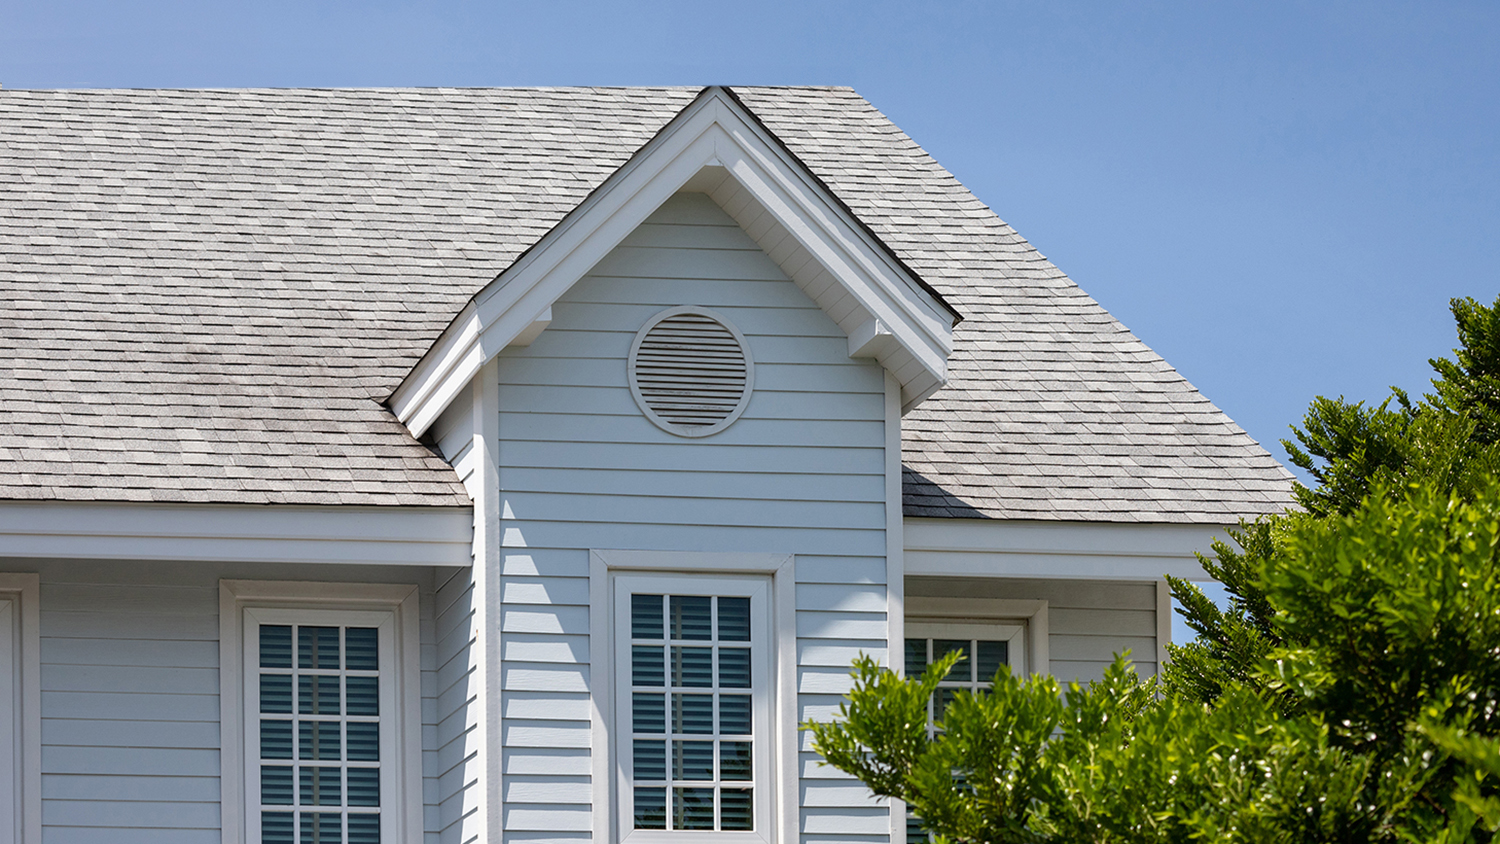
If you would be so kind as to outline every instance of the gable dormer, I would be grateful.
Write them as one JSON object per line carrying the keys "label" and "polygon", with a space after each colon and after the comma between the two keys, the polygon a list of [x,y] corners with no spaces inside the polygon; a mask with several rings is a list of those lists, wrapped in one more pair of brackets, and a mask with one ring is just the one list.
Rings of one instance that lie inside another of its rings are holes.
{"label": "gable dormer", "polygon": [[553,229],[470,301],[390,398],[390,407],[415,436],[423,434],[485,364],[509,346],[528,346],[551,324],[553,304],[676,192],[702,192],[716,202],[837,325],[847,338],[850,357],[876,359],[898,379],[904,413],[945,384],[957,313],[915,276],[724,88],[709,87]]}

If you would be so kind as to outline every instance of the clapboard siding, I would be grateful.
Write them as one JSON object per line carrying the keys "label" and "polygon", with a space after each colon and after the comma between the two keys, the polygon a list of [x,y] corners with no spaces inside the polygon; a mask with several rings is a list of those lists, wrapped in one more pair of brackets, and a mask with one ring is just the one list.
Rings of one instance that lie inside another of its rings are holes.
{"label": "clapboard siding", "polygon": [[[216,844],[221,840],[218,609],[220,579],[414,583],[420,587],[421,692],[424,747],[436,737],[436,659],[432,580],[429,569],[394,567],[151,563],[147,562],[50,561],[34,566],[40,575],[43,835],[46,842]],[[435,774],[424,751],[425,794],[435,796]]]}
{"label": "clapboard siding", "polygon": [[1051,673],[1061,681],[1079,680],[1085,682],[1101,678],[1113,655],[1128,649],[1140,675],[1151,676],[1156,672],[1157,649],[1156,586],[1154,582],[1129,582],[992,578],[960,578],[908,577],[905,594],[912,596],[1047,600]]}
{"label": "clapboard siding", "polygon": [[[590,709],[584,693],[614,654],[589,651],[589,549],[795,553],[798,651],[808,659],[798,672],[801,708],[834,706],[848,679],[846,654],[886,652],[885,425],[884,373],[876,363],[850,359],[845,335],[720,208],[700,193],[674,197],[552,306],[552,324],[529,347],[508,349],[499,357],[499,469],[505,517],[502,521],[503,761],[507,775],[504,812],[507,841],[573,840],[553,835],[589,832],[595,784],[589,781]],[[638,329],[662,309],[689,304],[715,309],[744,334],[755,362],[755,391],[741,419],[709,439],[683,439],[660,430],[640,413],[626,383],[626,358]],[[834,819],[842,809],[859,833],[886,824],[888,812],[853,790],[814,790],[800,825],[810,839],[840,828]]]}
{"label": "clapboard siding", "polygon": [[435,712],[437,726],[432,764],[424,770],[437,781],[427,790],[429,804],[427,829],[443,844],[464,844],[479,838],[478,815],[481,797],[480,740],[482,668],[478,663],[475,618],[473,569],[461,569],[451,572],[436,588],[435,603],[438,608],[435,624],[437,669]]}

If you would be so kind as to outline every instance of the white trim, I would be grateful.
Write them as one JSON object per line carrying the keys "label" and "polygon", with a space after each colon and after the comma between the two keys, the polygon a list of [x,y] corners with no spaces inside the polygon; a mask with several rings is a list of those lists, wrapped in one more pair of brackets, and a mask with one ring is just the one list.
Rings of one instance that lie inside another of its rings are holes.
{"label": "white trim", "polygon": [[492,359],[546,314],[551,305],[676,191],[706,167],[722,167],[754,196],[868,313],[889,329],[891,337],[921,365],[911,367],[908,405],[946,380],[946,360],[952,349],[953,314],[910,276],[722,89],[710,87],[523,256],[475,296],[406,377],[388,401],[395,415],[417,436],[425,431],[485,362]]}
{"label": "white trim", "polygon": [[1154,581],[1166,574],[1197,580],[1205,579],[1194,552],[1208,552],[1212,540],[1226,538],[1223,527],[1198,525],[1050,523],[993,520],[912,518],[904,519],[906,576],[986,576]]}
{"label": "white trim", "polygon": [[469,507],[377,507],[6,502],[0,507],[0,558],[87,558],[209,562],[306,563],[468,566],[473,515]]}
{"label": "white trim", "polygon": [[1170,584],[1163,578],[1156,581],[1156,612],[1157,670],[1159,675],[1169,657],[1167,646],[1171,641],[1172,617],[1173,613]]}
{"label": "white trim", "polygon": [[1010,620],[1023,622],[1026,628],[1025,669],[1028,673],[1045,675],[1050,673],[1048,602],[1044,600],[1015,599],[960,598],[912,596],[906,600],[906,616],[922,623],[952,623],[973,622],[988,624]]}
{"label": "white trim", "polygon": [[12,770],[16,785],[15,804],[8,807],[0,806],[0,817],[9,816],[10,829],[0,831],[0,840],[28,844],[41,844],[41,693],[39,616],[39,578],[38,574],[0,572],[0,601],[8,605],[14,614],[9,632],[14,636],[10,656],[14,661],[14,699],[5,706],[13,712],[14,719],[11,725],[17,759],[2,761],[15,764]]}
{"label": "white trim", "polygon": [[[885,394],[884,410],[885,420],[885,506],[887,618],[888,636],[887,659],[891,670],[904,675],[905,599],[904,538],[901,409],[901,385],[889,371],[884,374]],[[906,810],[904,801],[892,798],[889,802],[891,842],[905,841]],[[852,336],[849,344],[855,345]]]}
{"label": "white trim", "polygon": [[[725,430],[740,417],[750,402],[754,390],[755,364],[749,343],[736,326],[720,313],[706,308],[688,305],[670,308],[655,314],[639,329],[631,345],[627,359],[627,380],[630,391],[638,407],[649,420],[663,430],[678,436],[693,438],[708,437]],[[725,418],[712,425],[691,427],[673,423],[661,417],[649,404],[639,385],[637,377],[637,360],[641,345],[652,330],[663,321],[672,317],[687,314],[699,316],[712,320],[731,334],[738,345],[744,361],[745,382],[740,399]]]}
{"label": "white trim", "polygon": [[247,609],[269,609],[366,611],[385,614],[393,620],[396,664],[392,667],[398,710],[390,720],[399,732],[392,745],[400,752],[394,763],[399,787],[388,801],[402,840],[415,841],[421,839],[423,807],[419,621],[419,592],[415,585],[271,581],[220,580],[221,827],[223,844],[246,844],[256,839],[246,827],[248,819],[245,811],[247,722],[257,716],[247,711],[244,697],[245,645],[243,633]]}
{"label": "white trim", "polygon": [[771,636],[777,659],[771,668],[774,691],[771,732],[774,737],[773,784],[776,796],[772,811],[772,844],[796,844],[800,817],[799,793],[796,631],[795,556],[785,554],[765,553],[599,550],[590,550],[590,618],[592,763],[592,840],[597,844],[617,843],[613,738],[615,681],[613,657],[599,656],[613,653],[613,573],[659,572],[689,575],[758,574],[771,576]]}

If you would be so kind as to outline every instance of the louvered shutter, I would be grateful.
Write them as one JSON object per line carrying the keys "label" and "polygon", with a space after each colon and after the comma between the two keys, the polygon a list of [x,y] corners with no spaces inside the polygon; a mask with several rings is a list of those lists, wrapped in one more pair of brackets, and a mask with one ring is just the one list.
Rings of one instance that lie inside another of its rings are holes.
{"label": "louvered shutter", "polygon": [[753,378],[752,362],[742,336],[717,314],[705,309],[684,307],[657,314],[638,334],[629,361],[630,388],[646,415],[666,431],[683,436],[707,436],[729,426],[748,403]]}

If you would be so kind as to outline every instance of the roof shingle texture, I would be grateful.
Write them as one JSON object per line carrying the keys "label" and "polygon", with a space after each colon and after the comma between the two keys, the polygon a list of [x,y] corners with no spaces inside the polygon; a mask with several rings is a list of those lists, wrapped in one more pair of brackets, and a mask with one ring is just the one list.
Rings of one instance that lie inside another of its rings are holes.
{"label": "roof shingle texture", "polygon": [[[0,92],[0,499],[296,504],[453,505],[468,501],[451,467],[403,429],[382,403],[465,302],[557,223],[695,97],[698,88]],[[907,514],[956,517],[1217,523],[1284,507],[1289,476],[1271,457],[861,98],[846,89],[735,89],[739,96],[902,260],[962,312],[949,386],[906,418]]]}

